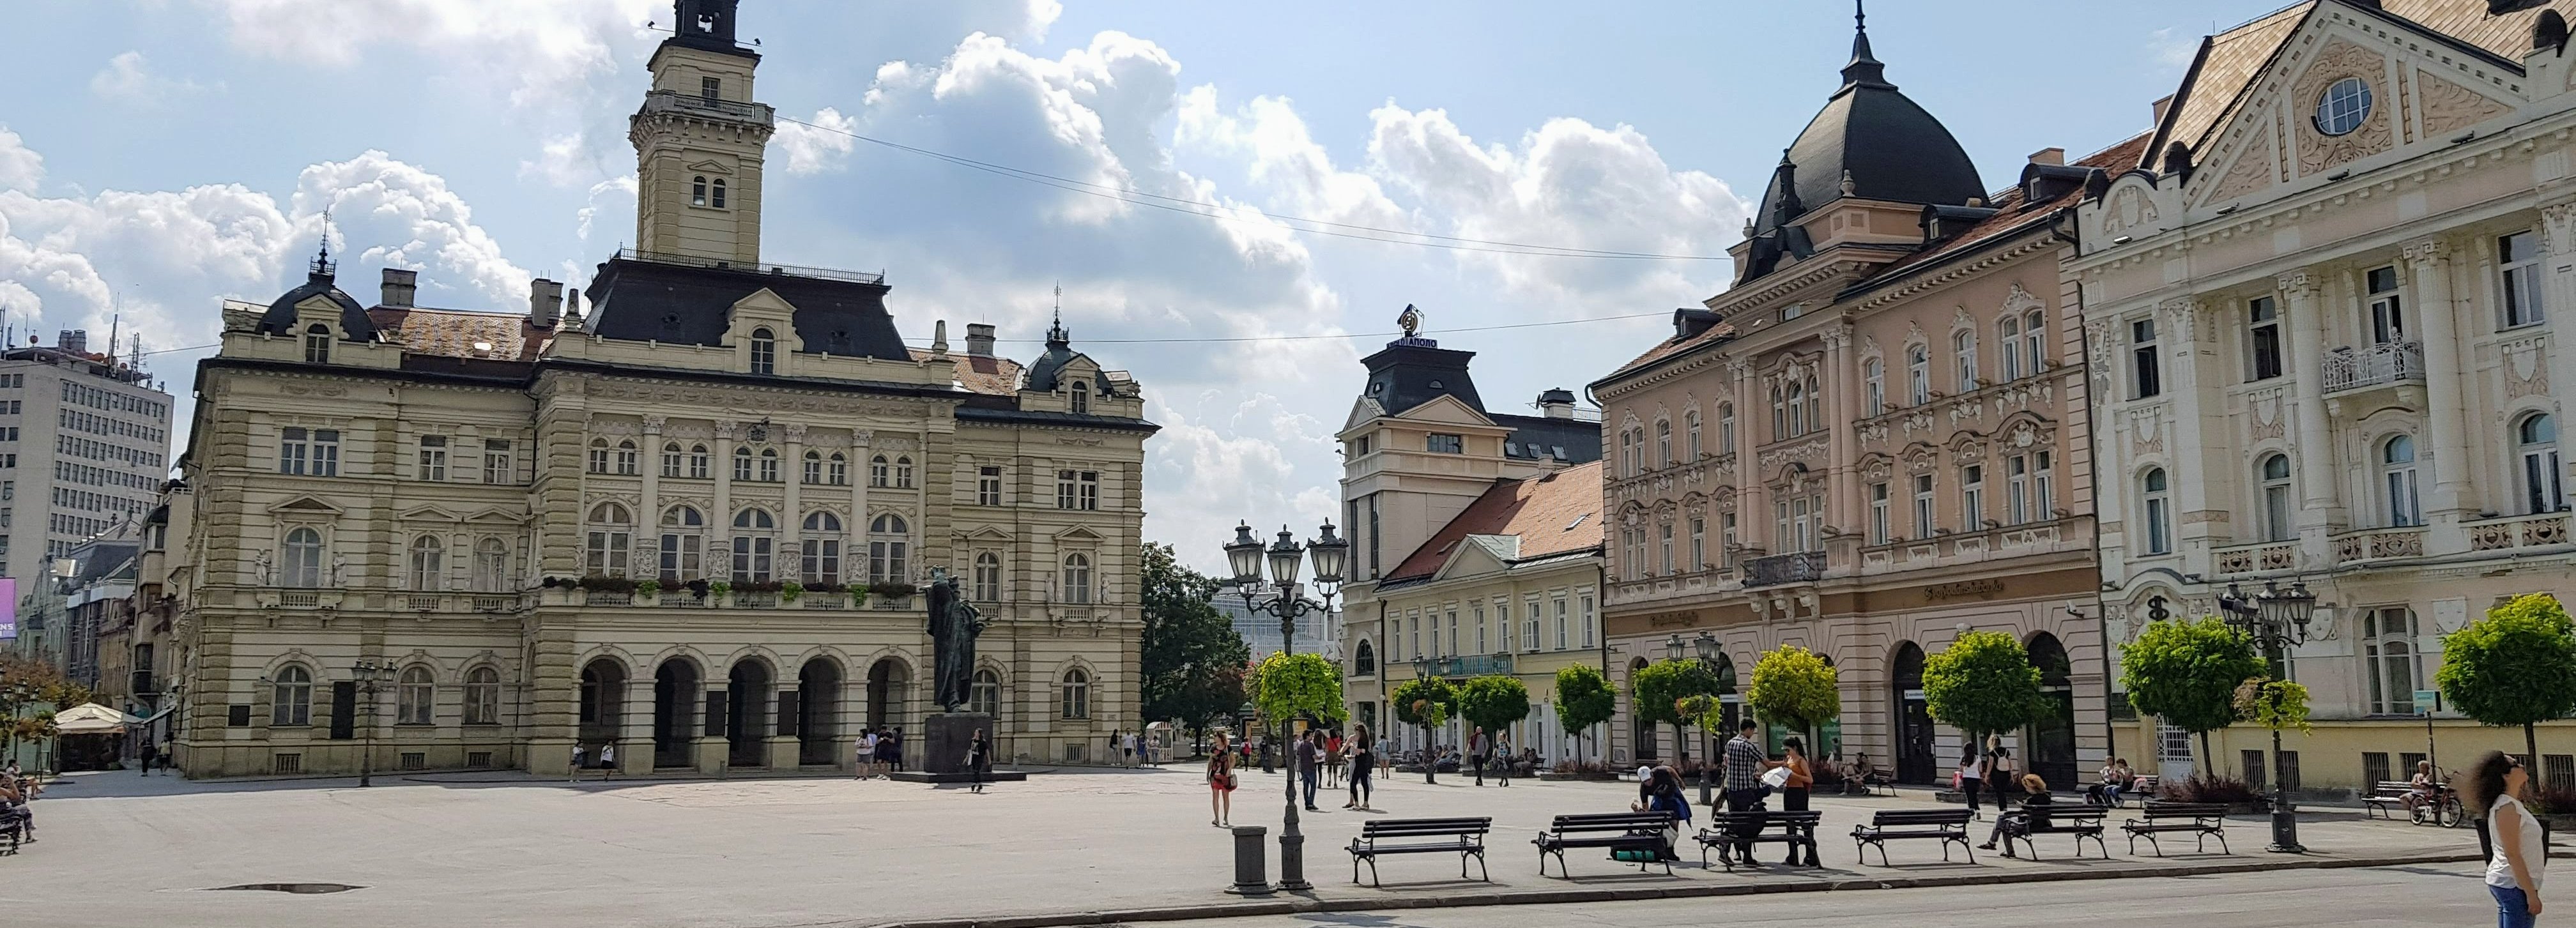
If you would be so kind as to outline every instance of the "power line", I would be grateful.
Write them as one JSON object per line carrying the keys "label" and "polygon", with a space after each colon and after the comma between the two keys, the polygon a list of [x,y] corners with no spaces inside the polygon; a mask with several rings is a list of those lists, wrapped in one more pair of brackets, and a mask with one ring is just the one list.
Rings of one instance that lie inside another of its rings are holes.
{"label": "power line", "polygon": [[[1402,332],[1370,333],[1154,339],[1081,339],[1086,344],[1181,344],[1327,340],[1392,337],[1403,336]],[[1465,333],[1573,325],[1603,322],[1664,317],[1666,313],[1645,313],[1617,316],[1447,329],[1442,333]],[[996,339],[997,343],[1026,344],[1044,343],[1042,339]]]}
{"label": "power line", "polygon": [[[777,120],[1037,185],[1220,221],[1260,224],[1228,213],[1229,208],[1220,204],[1089,182],[948,154],[780,115]],[[1722,261],[1732,257],[1602,250],[1467,238],[1376,227],[1262,212],[1262,216],[1284,223],[1301,223],[1325,228],[1290,228],[1305,233],[1385,243],[1411,245],[1459,251],[1533,256],[1626,260]]]}

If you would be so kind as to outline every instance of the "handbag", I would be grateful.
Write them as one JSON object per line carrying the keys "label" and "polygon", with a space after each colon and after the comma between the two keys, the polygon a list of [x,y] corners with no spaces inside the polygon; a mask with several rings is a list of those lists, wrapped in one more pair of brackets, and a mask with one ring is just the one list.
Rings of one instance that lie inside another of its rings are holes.
{"label": "handbag", "polygon": [[1225,776],[1224,783],[1225,789],[1231,791],[1236,789],[1238,785],[1236,774],[1230,772]]}

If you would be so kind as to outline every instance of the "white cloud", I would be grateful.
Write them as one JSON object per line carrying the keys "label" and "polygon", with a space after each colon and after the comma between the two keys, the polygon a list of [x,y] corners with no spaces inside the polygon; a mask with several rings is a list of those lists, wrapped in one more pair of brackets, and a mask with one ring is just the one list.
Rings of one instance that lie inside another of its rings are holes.
{"label": "white cloud", "polygon": [[585,143],[585,132],[575,131],[546,138],[541,144],[538,158],[520,161],[519,175],[523,178],[533,178],[559,187],[578,187],[593,184],[605,173],[595,154]]}
{"label": "white cloud", "polygon": [[352,160],[312,165],[302,172],[292,201],[297,215],[310,218],[329,208],[336,242],[354,243],[364,263],[433,270],[422,279],[424,290],[457,293],[456,307],[514,306],[525,299],[531,274],[505,258],[496,239],[472,221],[471,209],[438,175],[370,149]]}
{"label": "white cloud", "polygon": [[590,187],[586,204],[576,214],[576,236],[587,242],[603,212],[613,218],[622,218],[631,223],[639,185],[636,175],[630,174],[596,183]]}
{"label": "white cloud", "polygon": [[22,137],[0,124],[0,190],[33,190],[43,178],[45,173],[42,156],[25,146]]}
{"label": "white cloud", "polygon": [[772,141],[784,151],[784,172],[793,175],[811,174],[837,168],[858,141],[849,134],[858,128],[857,120],[832,107],[824,107],[807,120],[791,122],[781,118]]}
{"label": "white cloud", "polygon": [[652,36],[641,27],[658,14],[668,23],[669,3],[658,0],[387,0],[351,4],[340,0],[199,0],[215,7],[225,19],[232,43],[255,54],[340,68],[355,66],[381,45],[403,46],[431,56],[450,66],[449,76],[506,86],[515,105],[559,104],[615,62],[614,48],[647,45]]}
{"label": "white cloud", "polygon": [[2196,59],[2203,41],[2203,36],[2169,27],[2156,30],[2150,33],[2145,44],[2156,63],[2167,68],[2180,69],[2188,66]]}
{"label": "white cloud", "polygon": [[170,101],[174,97],[189,95],[204,91],[205,87],[191,80],[166,78],[153,73],[141,51],[126,51],[111,58],[107,67],[92,77],[90,88],[93,94],[103,99],[135,106],[150,106]]}

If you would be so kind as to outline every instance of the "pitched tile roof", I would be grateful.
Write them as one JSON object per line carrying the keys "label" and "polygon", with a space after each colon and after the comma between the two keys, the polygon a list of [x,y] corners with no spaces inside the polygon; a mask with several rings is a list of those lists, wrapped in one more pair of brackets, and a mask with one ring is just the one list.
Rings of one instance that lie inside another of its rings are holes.
{"label": "pitched tile roof", "polygon": [[1601,546],[1604,536],[1599,515],[1602,499],[1602,464],[1596,461],[1521,480],[1497,483],[1460,513],[1388,575],[1387,582],[1428,577],[1437,571],[1456,547],[1472,535],[1506,535],[1519,537],[1517,559],[1524,560],[1576,552]]}
{"label": "pitched tile roof", "polygon": [[2381,0],[2381,7],[2386,12],[2419,24],[2437,33],[2454,37],[2511,61],[2520,62],[2530,50],[2533,24],[2543,10],[2556,9],[2564,17],[2576,12],[2576,0],[2553,0],[2508,13],[2490,16],[2488,0]]}
{"label": "pitched tile roof", "polygon": [[556,333],[530,325],[525,314],[379,307],[366,311],[385,338],[411,354],[479,360],[514,361],[536,360]]}
{"label": "pitched tile roof", "polygon": [[[955,378],[959,385],[972,392],[991,395],[1014,396],[1018,392],[1024,366],[1015,360],[992,356],[950,355],[956,361]],[[913,360],[927,360],[932,355],[925,349],[909,349]]]}
{"label": "pitched tile roof", "polygon": [[[2051,210],[2073,204],[2085,194],[2079,184],[2061,193],[2056,199],[2033,206],[2025,204],[2023,188],[2017,186],[1996,194],[1990,203],[1998,212],[1959,235],[1880,269],[1852,289],[1869,289],[1939,260],[1943,257],[1972,247],[2035,222],[2042,222]],[[2149,134],[2142,133],[2116,145],[2069,163],[2073,167],[2118,171],[2133,163],[2150,138]]]}
{"label": "pitched tile roof", "polygon": [[1693,336],[1668,338],[1616,369],[1602,380],[1617,379],[1634,370],[1697,347],[1731,339],[1738,332],[1732,324],[1721,322]]}

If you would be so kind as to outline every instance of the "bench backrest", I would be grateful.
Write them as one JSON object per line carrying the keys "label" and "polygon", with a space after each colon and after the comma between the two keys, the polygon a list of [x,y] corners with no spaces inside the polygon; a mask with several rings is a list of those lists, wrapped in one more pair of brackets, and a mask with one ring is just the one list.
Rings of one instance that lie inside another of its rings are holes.
{"label": "bench backrest", "polygon": [[2025,807],[2034,825],[2045,825],[2054,820],[2062,820],[2073,821],[2085,819],[2099,820],[2105,813],[2104,809],[2074,805],[2042,805]]}
{"label": "bench backrest", "polygon": [[1711,828],[1723,825],[1750,825],[1758,822],[1767,825],[1783,823],[1813,824],[1820,820],[1821,811],[1763,811],[1714,812],[1710,818]]}
{"label": "bench backrest", "polygon": [[1598,813],[1555,816],[1550,830],[1557,832],[1579,832],[1644,830],[1659,830],[1670,826],[1674,820],[1671,816],[1658,812],[1640,813]]}
{"label": "bench backrest", "polygon": [[2151,802],[2142,807],[2145,818],[2190,818],[2223,817],[2229,809],[2225,804],[2213,803],[2183,803]]}
{"label": "bench backrest", "polygon": [[1390,819],[1364,821],[1361,836],[1365,838],[1408,836],[1443,836],[1481,834],[1489,831],[1492,819],[1488,817],[1463,817],[1457,818]]}
{"label": "bench backrest", "polygon": [[2376,784],[2375,791],[2383,795],[2398,795],[2414,791],[2414,787],[2409,781],[2380,781]]}
{"label": "bench backrest", "polygon": [[1872,824],[1876,826],[1955,825],[1963,826],[1974,819],[1977,812],[1965,809],[1942,809],[1938,810],[1889,810],[1876,812]]}

